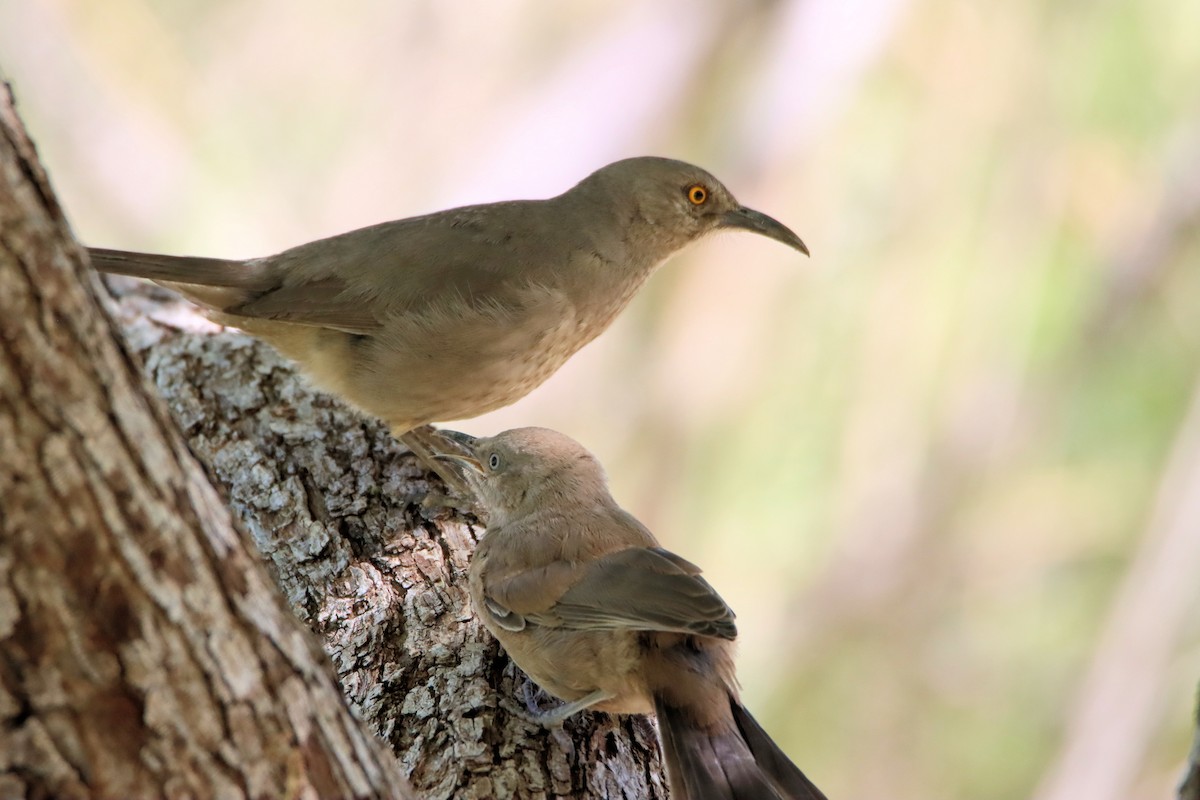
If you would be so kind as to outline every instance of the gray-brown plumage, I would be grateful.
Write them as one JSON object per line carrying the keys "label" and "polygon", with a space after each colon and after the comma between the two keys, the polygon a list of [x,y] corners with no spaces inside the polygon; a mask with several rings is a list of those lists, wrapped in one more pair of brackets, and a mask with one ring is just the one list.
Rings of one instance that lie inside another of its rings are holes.
{"label": "gray-brown plumage", "polygon": [[427,423],[472,417],[514,402],[544,381],[575,352],[605,329],[659,264],[692,241],[718,229],[743,229],[765,235],[807,253],[803,241],[777,221],[740,205],[714,177],[698,167],[669,159],[642,157],[610,163],[556,198],[471,206],[381,224],[301,245],[273,256],[244,261],[147,254],[89,248],[91,259],[98,270],[147,278],[168,286],[211,310],[214,319],[261,338],[297,362],[316,384],[385,422],[410,445],[423,446],[406,433]]}
{"label": "gray-brown plumage", "polygon": [[567,703],[544,719],[552,723],[587,708],[616,713],[656,713],[673,797],[677,800],[796,798],[818,800],[825,797],[771,740],[740,703],[733,664],[734,614],[692,564],[660,547],[651,533],[611,498],[601,466],[587,450],[564,435],[546,429],[523,428],[478,441],[456,433],[466,452],[443,455],[462,464],[488,518],[487,532],[473,556],[469,576],[470,593],[477,612],[514,661],[544,689]]}

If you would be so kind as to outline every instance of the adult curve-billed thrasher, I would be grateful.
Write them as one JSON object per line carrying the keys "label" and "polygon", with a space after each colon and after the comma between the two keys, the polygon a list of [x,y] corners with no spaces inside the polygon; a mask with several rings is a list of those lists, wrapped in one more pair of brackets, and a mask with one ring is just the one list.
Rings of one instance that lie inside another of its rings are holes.
{"label": "adult curve-billed thrasher", "polygon": [[665,158],[639,157],[604,166],[558,197],[470,206],[380,224],[304,244],[272,256],[247,260],[171,256],[89,248],[92,264],[101,271],[152,279],[209,309],[214,320],[259,337],[295,361],[316,385],[387,423],[395,434],[434,468],[424,426],[434,422],[472,417],[514,402],[543,382],[580,348],[605,329],[659,264],[688,244],[717,229],[742,229],[765,235],[807,253],[802,239],[776,220],[739,204],[722,184],[699,167]]}
{"label": "adult curve-billed thrasher", "polygon": [[740,703],[733,661],[734,614],[690,562],[661,548],[653,535],[610,496],[601,464],[585,448],[561,433],[542,428],[522,428],[477,441],[462,433],[446,432],[466,449],[440,455],[465,466],[464,475],[476,492],[487,519],[487,531],[470,561],[469,588],[475,610],[511,657],[535,682],[567,704],[539,718],[550,725],[586,708],[616,713],[656,713],[673,799],[796,798],[819,800],[825,796],[784,754]]}

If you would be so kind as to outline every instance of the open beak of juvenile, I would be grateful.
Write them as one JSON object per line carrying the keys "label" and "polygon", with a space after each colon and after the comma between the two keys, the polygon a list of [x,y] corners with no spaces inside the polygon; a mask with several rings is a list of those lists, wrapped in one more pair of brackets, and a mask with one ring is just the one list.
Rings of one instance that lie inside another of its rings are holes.
{"label": "open beak of juvenile", "polygon": [[740,229],[750,231],[778,241],[809,256],[809,250],[800,237],[787,227],[773,218],[758,211],[743,206],[725,213],[721,218],[721,223],[720,227]]}
{"label": "open beak of juvenile", "polygon": [[438,434],[449,443],[453,443],[456,452],[440,452],[435,454],[436,458],[457,463],[462,467],[479,474],[483,473],[482,465],[473,454],[476,441],[476,437],[456,431],[442,430]]}

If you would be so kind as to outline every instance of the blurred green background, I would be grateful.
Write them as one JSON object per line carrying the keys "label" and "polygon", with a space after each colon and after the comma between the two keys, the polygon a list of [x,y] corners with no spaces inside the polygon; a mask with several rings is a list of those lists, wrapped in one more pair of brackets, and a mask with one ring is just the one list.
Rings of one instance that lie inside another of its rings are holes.
{"label": "blurred green background", "polygon": [[810,261],[758,237],[729,235],[700,244],[664,268],[616,325],[536,393],[510,408],[458,427],[480,434],[531,423],[562,429],[590,446],[608,466],[616,495],[673,549],[699,563],[740,616],[742,677],[749,706],[832,798],[1122,800],[1170,796],[1190,741],[1200,652],[1200,2],[1185,0],[683,2],[521,0],[328,3],[290,0],[0,0],[0,60],[77,234],[88,244],[213,256],[254,256],[358,226],[463,203],[558,193],[606,161],[653,152],[706,165],[746,203],[788,222],[813,248]]}

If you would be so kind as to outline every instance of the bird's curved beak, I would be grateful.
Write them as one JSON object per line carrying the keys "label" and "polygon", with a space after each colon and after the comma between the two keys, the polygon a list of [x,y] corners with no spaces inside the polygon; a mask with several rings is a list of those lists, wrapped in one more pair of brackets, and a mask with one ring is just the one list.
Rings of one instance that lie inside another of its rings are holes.
{"label": "bird's curved beak", "polygon": [[437,459],[455,462],[464,467],[479,474],[483,474],[482,465],[473,454],[477,439],[476,437],[458,431],[448,430],[438,430],[439,436],[449,444],[456,448],[456,452],[439,452],[434,454]]}
{"label": "bird's curved beak", "polygon": [[734,228],[750,231],[778,241],[809,256],[809,250],[800,237],[787,227],[773,218],[758,211],[743,206],[723,214],[720,221],[720,228]]}

